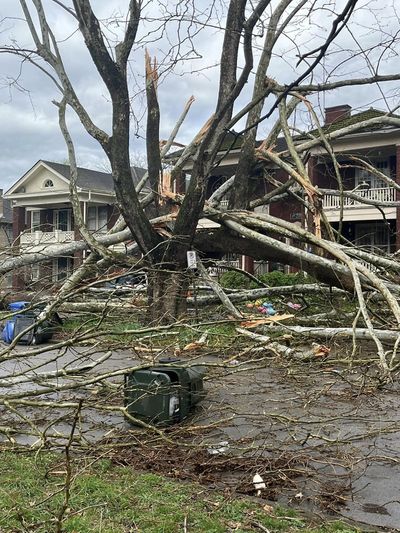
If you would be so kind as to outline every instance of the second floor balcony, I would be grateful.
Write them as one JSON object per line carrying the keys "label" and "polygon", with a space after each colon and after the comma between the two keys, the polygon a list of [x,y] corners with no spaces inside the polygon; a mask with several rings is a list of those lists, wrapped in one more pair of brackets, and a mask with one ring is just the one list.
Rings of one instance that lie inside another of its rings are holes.
{"label": "second floor balcony", "polygon": [[74,231],[67,231],[59,230],[49,231],[33,230],[35,231],[25,232],[20,235],[20,246],[32,246],[53,244],[66,243],[74,241],[75,239]]}
{"label": "second floor balcony", "polygon": [[358,190],[344,191],[358,196],[361,200],[345,196],[341,197],[340,192],[336,190],[334,194],[325,193],[323,200],[323,208],[327,210],[340,209],[341,205],[343,205],[344,209],[355,208],[369,208],[372,206],[362,200],[384,203],[391,203],[396,201],[396,190],[392,187],[382,187],[380,188],[360,189]]}

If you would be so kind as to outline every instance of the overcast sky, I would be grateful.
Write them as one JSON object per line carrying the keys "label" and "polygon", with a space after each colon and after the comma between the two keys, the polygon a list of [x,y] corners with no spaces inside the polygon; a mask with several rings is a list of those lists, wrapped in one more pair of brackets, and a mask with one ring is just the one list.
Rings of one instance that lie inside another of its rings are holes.
{"label": "overcast sky", "polygon": [[[214,10],[210,17],[207,1],[195,0],[196,15],[202,24],[180,25],[172,21],[161,35],[161,20],[168,15],[163,8],[157,9],[157,2],[151,2],[144,8],[147,18],[140,30],[140,41],[133,52],[130,67],[133,113],[131,144],[133,162],[142,163],[145,107],[143,93],[144,47],[161,62],[160,73],[164,72],[169,60],[178,52],[175,44],[182,42],[178,53],[186,59],[177,63],[173,69],[161,76],[159,95],[161,110],[161,138],[167,138],[187,99],[193,94],[196,100],[178,138],[179,142],[188,142],[212,113],[216,101],[219,57],[223,35],[223,4],[214,3]],[[51,101],[60,99],[60,94],[54,84],[37,68],[12,55],[0,53],[0,187],[6,190],[40,158],[64,163],[66,159],[66,148],[58,126],[57,108]],[[384,51],[377,45],[382,38],[389,43],[400,25],[395,12],[396,1],[390,2],[360,0],[354,26],[343,32],[323,64],[316,71],[314,80],[322,82],[329,72],[334,79],[343,76],[366,76],[379,60],[381,73],[395,73],[399,63],[395,42]],[[81,100],[98,126],[110,132],[110,106],[107,92],[91,62],[73,18],[50,0],[44,0],[49,20],[59,44],[68,73]],[[332,20],[333,2],[317,0],[316,4],[325,7],[302,21],[296,19],[287,36],[281,40],[270,68],[270,73],[279,83],[288,83],[295,78],[295,63],[299,45],[303,52],[317,46],[328,33]],[[370,86],[342,89],[313,100],[320,108],[346,103],[359,110],[371,107],[386,109],[397,104],[397,82],[380,87]],[[18,0],[0,0],[0,46],[15,45],[31,49],[32,43]],[[96,144],[85,132],[75,117],[70,114],[68,123],[75,142],[79,165],[103,170],[108,167],[106,159]],[[92,4],[106,31],[110,42],[120,36],[128,0],[93,0]],[[300,111],[297,116],[297,125],[302,126],[307,119],[305,112]],[[259,137],[267,133],[269,123],[259,129]],[[245,104],[250,94],[249,90],[237,104]],[[171,12],[176,9],[175,2],[166,2]],[[367,53],[360,53],[360,46],[367,49]],[[310,0],[306,7],[315,3]]]}

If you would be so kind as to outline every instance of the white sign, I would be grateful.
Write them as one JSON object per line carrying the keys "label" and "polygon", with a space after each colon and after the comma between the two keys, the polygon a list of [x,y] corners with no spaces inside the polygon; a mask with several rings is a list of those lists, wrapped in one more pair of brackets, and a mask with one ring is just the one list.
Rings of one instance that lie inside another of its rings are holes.
{"label": "white sign", "polygon": [[188,268],[193,270],[197,268],[197,253],[194,251],[188,251],[187,254],[187,260]]}

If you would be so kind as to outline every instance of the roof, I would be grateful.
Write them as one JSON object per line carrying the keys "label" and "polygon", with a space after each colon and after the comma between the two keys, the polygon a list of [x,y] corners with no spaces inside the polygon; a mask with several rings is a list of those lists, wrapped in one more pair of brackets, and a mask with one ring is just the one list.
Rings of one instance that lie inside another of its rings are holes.
{"label": "roof", "polygon": [[[366,110],[350,115],[352,116],[342,118],[329,124],[321,126],[324,133],[331,133],[342,128],[349,126],[374,118],[386,116],[392,117],[400,119],[400,115],[372,108]],[[219,149],[219,153],[234,151],[239,151],[242,145],[244,135],[231,130],[226,132]],[[359,132],[374,131],[385,129],[390,129],[394,127],[383,123],[363,127],[358,130]],[[310,135],[319,136],[318,130],[314,128],[306,133],[294,136],[294,142],[301,142],[305,139],[309,139]],[[282,152],[287,150],[287,144],[284,136],[280,136],[276,139],[275,148],[275,152]],[[183,152],[183,150],[179,150],[167,155],[167,160],[176,160]],[[263,141],[256,141],[256,147],[260,145]],[[350,106],[346,106],[349,111],[351,110]]]}
{"label": "roof", "polygon": [[[349,117],[344,117],[340,119],[329,124],[323,126],[322,129],[325,133],[331,133],[342,128],[346,127],[371,119],[379,117],[387,116],[396,118],[400,118],[400,115],[390,113],[380,110],[373,108],[368,108],[370,109],[354,114]],[[388,128],[387,124],[382,123],[378,124],[366,126],[358,131],[375,131],[384,128]],[[318,129],[314,129],[308,132],[310,134],[318,134]]]}
{"label": "roof", "polygon": [[[78,172],[77,185],[82,188],[87,189],[93,189],[107,191],[114,191],[114,185],[111,173],[102,172],[81,167],[77,167]],[[45,160],[40,160],[68,180],[70,179],[70,166],[66,164],[57,163]],[[137,184],[146,172],[146,170],[138,167],[131,167],[132,173],[132,178],[134,183]]]}
{"label": "roof", "polygon": [[[234,150],[240,150],[244,139],[244,134],[237,133],[233,131],[227,131],[219,148],[219,152]],[[287,144],[284,137],[278,137],[275,144],[276,146],[276,150],[279,151],[285,150],[287,148]],[[256,142],[256,147],[261,145],[263,141],[258,139]]]}
{"label": "roof", "polygon": [[[238,133],[232,130],[226,132],[224,137],[219,148],[219,153],[235,151],[240,150],[243,142],[244,134]],[[284,137],[278,137],[275,144],[276,150],[279,152],[287,149],[287,144]],[[183,153],[183,149],[172,152],[166,156],[166,160],[177,160],[179,156]],[[261,145],[263,141],[259,139],[256,143],[256,147]]]}

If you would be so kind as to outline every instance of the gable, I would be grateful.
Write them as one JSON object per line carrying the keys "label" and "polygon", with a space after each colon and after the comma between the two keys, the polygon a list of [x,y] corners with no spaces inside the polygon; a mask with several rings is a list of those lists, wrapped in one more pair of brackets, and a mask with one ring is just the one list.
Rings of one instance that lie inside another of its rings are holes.
{"label": "gable", "polygon": [[42,194],[60,192],[69,192],[69,181],[60,175],[43,162],[39,161],[25,174],[7,191],[6,196],[17,194],[33,194],[38,193]]}
{"label": "gable", "polygon": [[[40,192],[44,194],[51,192],[60,191],[69,191],[69,185],[64,180],[59,177],[53,172],[43,167],[39,167],[35,173],[34,173],[24,182],[23,187],[25,187],[25,191],[27,194]],[[18,193],[18,190],[14,191]]]}

